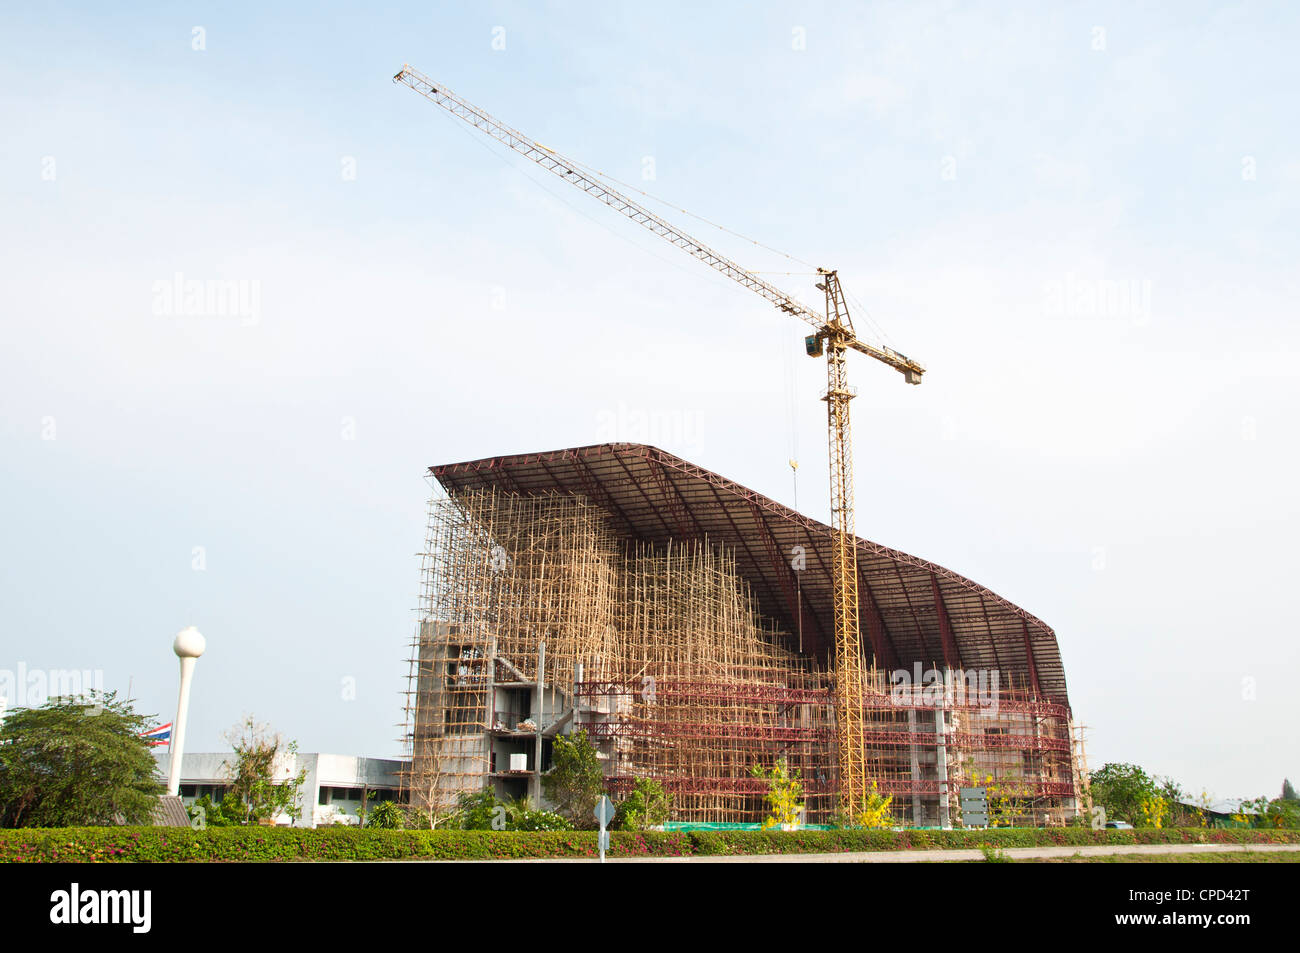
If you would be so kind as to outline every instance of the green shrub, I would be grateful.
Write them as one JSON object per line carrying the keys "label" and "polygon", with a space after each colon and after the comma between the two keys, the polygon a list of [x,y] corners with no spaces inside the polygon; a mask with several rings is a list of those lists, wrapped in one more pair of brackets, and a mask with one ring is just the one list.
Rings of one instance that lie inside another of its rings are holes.
{"label": "green shrub", "polygon": [[461,815],[460,826],[462,830],[492,830],[494,819],[499,823],[498,829],[504,829],[505,806],[489,788],[473,793],[461,793],[458,797],[458,809]]}
{"label": "green shrub", "polygon": [[401,830],[405,825],[405,814],[401,807],[392,801],[380,801],[366,813],[364,824],[365,828],[396,830]]}
{"label": "green shrub", "polygon": [[527,832],[536,831],[566,831],[573,830],[573,826],[567,819],[555,812],[543,810],[529,810],[513,820],[508,829]]}
{"label": "green shrub", "polygon": [[[592,858],[598,855],[595,831],[392,830],[350,827],[306,828],[240,826],[205,829],[107,827],[0,830],[0,862],[223,862],[387,860],[395,859],[488,860],[502,858]],[[1011,829],[971,831],[781,831],[611,832],[609,857],[665,857],[951,848],[1003,850],[1010,847],[1100,844],[1191,843],[1252,844],[1300,844],[1300,831],[1259,829],[1166,829],[1093,831],[1073,828]]]}
{"label": "green shrub", "polygon": [[694,854],[704,856],[724,855],[727,851],[727,843],[720,833],[709,831],[699,831],[690,833],[690,839]]}
{"label": "green shrub", "polygon": [[243,826],[245,821],[235,798],[226,798],[214,804],[210,795],[206,794],[194,802],[188,811],[195,824],[216,827]]}
{"label": "green shrub", "polygon": [[668,819],[671,808],[671,796],[666,794],[662,786],[658,781],[647,778],[637,778],[634,782],[633,790],[618,806],[615,816],[610,826],[616,830],[641,830],[662,826]]}
{"label": "green shrub", "polygon": [[795,825],[800,821],[805,805],[800,770],[789,768],[785,758],[779,758],[770,769],[757,764],[751,766],[751,777],[768,782],[768,790],[764,797],[770,813],[763,823],[764,829]]}
{"label": "green shrub", "polygon": [[407,805],[399,807],[403,814],[403,822],[401,826],[403,829],[424,830],[432,827],[430,814],[428,810],[414,806]]}

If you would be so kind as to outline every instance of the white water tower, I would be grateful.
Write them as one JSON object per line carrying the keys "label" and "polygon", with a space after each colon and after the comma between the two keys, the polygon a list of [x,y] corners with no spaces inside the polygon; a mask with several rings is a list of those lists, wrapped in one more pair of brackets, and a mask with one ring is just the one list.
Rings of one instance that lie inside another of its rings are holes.
{"label": "white water tower", "polygon": [[182,761],[191,682],[196,660],[205,652],[206,640],[196,628],[191,626],[181,630],[174,639],[173,650],[180,660],[180,686],[177,712],[173,725],[170,746],[168,794],[173,795],[179,794]]}

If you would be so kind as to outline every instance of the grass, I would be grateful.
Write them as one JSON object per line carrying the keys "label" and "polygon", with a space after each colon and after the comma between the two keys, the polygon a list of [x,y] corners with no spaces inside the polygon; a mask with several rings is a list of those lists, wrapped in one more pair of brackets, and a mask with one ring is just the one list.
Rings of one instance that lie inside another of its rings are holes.
{"label": "grass", "polygon": [[1016,862],[1051,863],[1211,863],[1215,864],[1228,863],[1232,864],[1249,863],[1300,863],[1300,851],[1244,851],[1221,852],[1157,854],[1153,853],[1096,855],[1085,856],[1078,854],[1068,857],[1032,857],[1016,859]]}

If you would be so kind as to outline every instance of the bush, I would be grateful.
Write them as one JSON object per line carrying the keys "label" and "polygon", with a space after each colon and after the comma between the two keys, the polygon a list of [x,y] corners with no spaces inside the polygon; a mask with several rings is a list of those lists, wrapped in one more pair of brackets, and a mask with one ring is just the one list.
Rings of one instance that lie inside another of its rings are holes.
{"label": "bush", "polygon": [[218,827],[239,826],[244,825],[244,817],[234,798],[226,798],[215,804],[207,793],[194,802],[188,812],[196,824]]}
{"label": "bush", "polygon": [[771,769],[756,764],[751,767],[751,777],[768,782],[768,791],[763,798],[771,813],[763,822],[763,829],[799,824],[804,809],[803,790],[800,771],[789,769],[785,758],[779,758]]}
{"label": "bush", "polygon": [[671,808],[671,796],[665,793],[661,784],[653,779],[637,778],[634,782],[633,790],[618,806],[615,816],[610,826],[616,830],[643,830],[662,826],[668,819]]}
{"label": "bush", "polygon": [[366,828],[378,829],[399,830],[403,829],[406,820],[403,809],[391,801],[381,801],[366,813],[364,824]]}
{"label": "bush", "polygon": [[499,818],[497,830],[504,829],[505,805],[499,801],[491,790],[486,788],[476,793],[461,793],[458,797],[458,810],[460,814],[460,829],[465,830],[492,830],[494,821]]}
{"label": "bush", "polygon": [[[0,862],[228,862],[385,860],[392,859],[481,860],[504,858],[593,858],[598,856],[596,833],[580,831],[391,830],[353,827],[305,828],[240,826],[205,829],[117,827],[0,830]],[[948,848],[989,849],[1052,845],[1190,843],[1239,844],[1300,844],[1300,832],[1274,829],[1165,829],[1096,831],[1072,828],[962,831],[898,831],[862,830],[782,832],[778,831],[611,832],[609,857],[671,857]]]}
{"label": "bush", "polygon": [[704,856],[724,855],[727,851],[727,842],[720,833],[708,831],[700,831],[689,834],[694,854]]}
{"label": "bush", "polygon": [[431,817],[429,811],[421,807],[409,805],[398,805],[403,815],[402,829],[421,830],[431,829]]}
{"label": "bush", "polygon": [[508,825],[508,830],[527,831],[568,831],[573,830],[573,826],[567,819],[555,812],[543,810],[528,810]]}
{"label": "bush", "polygon": [[855,810],[848,810],[846,805],[839,804],[832,815],[831,826],[837,829],[880,829],[893,827],[895,823],[890,811],[894,796],[885,796],[880,793],[877,781],[872,780],[867,791],[861,799]]}
{"label": "bush", "polygon": [[520,797],[508,803],[497,798],[492,790],[486,789],[475,793],[462,793],[458,799],[459,828],[463,830],[477,830],[503,832],[512,831],[528,832],[573,830],[573,825],[564,817],[556,812],[535,809],[527,797]]}

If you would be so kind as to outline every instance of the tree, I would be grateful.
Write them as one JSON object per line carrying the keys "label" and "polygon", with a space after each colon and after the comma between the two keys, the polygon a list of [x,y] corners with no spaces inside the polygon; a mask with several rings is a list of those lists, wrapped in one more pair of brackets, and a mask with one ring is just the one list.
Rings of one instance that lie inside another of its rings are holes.
{"label": "tree", "polygon": [[666,794],[662,786],[658,781],[647,778],[636,778],[631,794],[619,804],[611,826],[615,829],[626,830],[642,830],[662,826],[668,819],[671,809],[671,796]]}
{"label": "tree", "polygon": [[[1199,799],[1200,807],[1193,801],[1191,794],[1170,777],[1156,777],[1152,779],[1157,783],[1160,796],[1163,800],[1168,820],[1154,826],[1187,827],[1206,827],[1207,823],[1203,808],[1210,803],[1209,794],[1203,791]],[[1159,808],[1159,805],[1149,805],[1153,808]]]}
{"label": "tree", "polygon": [[458,795],[458,812],[460,816],[460,828],[466,830],[505,830],[506,808],[496,797],[491,788],[485,788],[477,792],[463,792]]}
{"label": "tree", "polygon": [[1155,802],[1164,800],[1156,782],[1140,766],[1124,763],[1108,763],[1091,775],[1091,790],[1094,803],[1103,807],[1109,820],[1122,819],[1136,826],[1150,826],[1151,818],[1165,814]]}
{"label": "tree", "polygon": [[1152,779],[1155,783],[1160,794],[1165,800],[1174,803],[1187,803],[1188,795],[1181,786],[1173,778],[1156,776]]}
{"label": "tree", "polygon": [[[222,805],[229,812],[234,811],[243,825],[272,820],[281,813],[297,821],[303,811],[298,799],[307,774],[306,768],[279,781],[276,775],[287,762],[289,772],[296,762],[297,742],[286,743],[281,735],[249,716],[225,734],[234,751],[234,763],[229,769],[231,784]],[[224,802],[234,798],[234,804],[227,808]]]}
{"label": "tree", "polygon": [[404,828],[406,821],[405,813],[396,803],[390,800],[379,801],[367,814],[364,821],[364,826],[370,828],[399,830]]}
{"label": "tree", "polygon": [[154,717],[136,714],[128,702],[118,702],[115,693],[92,692],[82,699],[54,698],[39,708],[14,709],[6,714],[0,727],[0,827],[55,827],[150,823],[164,789],[149,744],[139,736],[152,725]]}
{"label": "tree", "polygon": [[1288,779],[1284,779],[1280,800],[1287,801],[1300,801],[1300,797],[1298,797],[1296,791]]}
{"label": "tree", "polygon": [[204,794],[191,805],[189,812],[193,820],[191,826],[211,827],[241,826],[244,822],[244,812],[234,799],[227,797],[215,803],[209,794]]}
{"label": "tree", "polygon": [[1134,823],[1137,827],[1160,828],[1164,827],[1164,821],[1170,812],[1170,802],[1161,795],[1157,794],[1144,798],[1140,803],[1140,823]]}
{"label": "tree", "polygon": [[455,808],[447,809],[442,804],[444,781],[442,770],[443,753],[437,739],[430,739],[423,743],[420,754],[413,757],[411,772],[412,795],[408,812],[410,821],[419,816],[424,822],[416,826],[434,829],[440,823],[446,822],[454,826],[458,819],[458,812]]}
{"label": "tree", "polygon": [[1012,771],[1003,777],[995,779],[991,774],[986,774],[983,784],[986,790],[989,828],[1021,826],[1027,819],[1032,825],[1032,818],[1028,818],[1029,812],[1028,806],[1032,801],[1033,792],[1031,786]]}
{"label": "tree", "polygon": [[772,768],[766,769],[757,764],[751,767],[751,776],[768,782],[768,793],[763,797],[771,812],[762,825],[764,830],[779,826],[783,828],[792,827],[799,823],[804,807],[801,773],[796,769],[790,771],[785,758],[777,760]]}
{"label": "tree", "polygon": [[847,809],[843,804],[836,808],[832,818],[832,827],[843,828],[878,829],[892,827],[894,823],[891,808],[893,796],[882,795],[877,781],[871,780],[868,791],[862,795],[857,805],[852,809]]}
{"label": "tree", "polygon": [[1300,829],[1300,802],[1278,798],[1270,801],[1265,795],[1250,801],[1243,801],[1239,808],[1239,812],[1233,817],[1238,821],[1257,828],[1286,829]]}
{"label": "tree", "polygon": [[547,798],[555,805],[558,813],[579,829],[595,827],[593,811],[604,790],[603,770],[596,750],[590,741],[585,730],[581,729],[569,736],[560,735],[555,738],[553,752],[553,766],[542,778],[543,787]]}

